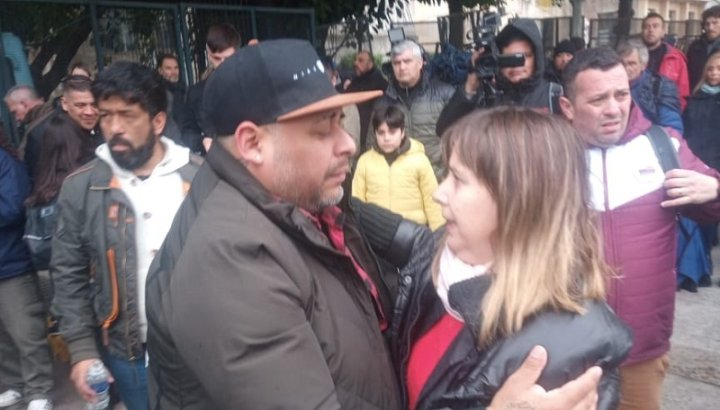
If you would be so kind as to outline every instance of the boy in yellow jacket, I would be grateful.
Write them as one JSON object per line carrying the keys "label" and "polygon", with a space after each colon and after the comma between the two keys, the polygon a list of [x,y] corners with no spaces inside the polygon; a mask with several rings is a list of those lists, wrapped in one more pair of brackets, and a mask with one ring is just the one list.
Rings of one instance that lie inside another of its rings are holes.
{"label": "boy in yellow jacket", "polygon": [[425,154],[423,144],[405,135],[405,116],[401,108],[391,105],[380,107],[374,112],[372,122],[376,137],[373,147],[359,157],[352,184],[352,195],[363,201],[378,205],[401,215],[405,218],[429,226],[433,231],[445,223],[439,205],[432,200],[432,194],[436,190],[438,183],[429,160]]}

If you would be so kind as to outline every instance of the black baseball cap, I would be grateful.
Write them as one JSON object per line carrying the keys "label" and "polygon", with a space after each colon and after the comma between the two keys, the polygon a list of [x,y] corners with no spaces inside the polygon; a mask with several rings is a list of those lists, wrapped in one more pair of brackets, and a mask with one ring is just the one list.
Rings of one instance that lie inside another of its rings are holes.
{"label": "black baseball cap", "polygon": [[240,49],[222,63],[210,76],[205,86],[202,103],[203,117],[208,133],[213,136],[231,135],[242,121],[249,121],[261,125],[288,120],[311,114],[362,102],[383,95],[381,90],[338,94],[325,73],[325,69],[319,56],[308,41],[294,39],[268,40]]}

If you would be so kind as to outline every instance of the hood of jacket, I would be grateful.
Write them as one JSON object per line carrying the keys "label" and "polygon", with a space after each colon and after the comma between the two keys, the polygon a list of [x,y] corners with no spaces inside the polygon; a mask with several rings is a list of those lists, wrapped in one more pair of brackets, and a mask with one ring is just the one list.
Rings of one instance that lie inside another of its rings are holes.
{"label": "hood of jacket", "polygon": [[[533,48],[535,59],[535,70],[533,76],[517,85],[513,84],[514,87],[530,83],[534,84],[542,77],[545,71],[545,57],[542,42],[542,36],[538,27],[534,20],[525,18],[520,18],[515,20],[503,28],[496,38],[496,43],[500,52],[502,53],[502,49],[508,43],[511,38],[515,38],[519,34],[529,40]],[[503,76],[498,76],[498,83],[506,86],[510,84]]]}

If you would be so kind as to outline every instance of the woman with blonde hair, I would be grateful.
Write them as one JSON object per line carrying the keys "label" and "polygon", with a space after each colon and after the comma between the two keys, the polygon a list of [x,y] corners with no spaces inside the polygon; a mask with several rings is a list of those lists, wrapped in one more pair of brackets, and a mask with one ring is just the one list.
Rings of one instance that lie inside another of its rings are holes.
{"label": "woman with blonde hair", "polygon": [[[720,127],[720,50],[708,57],[702,72],[702,77],[689,97],[686,108],[683,114],[684,136],[691,151],[711,168],[720,169],[720,137],[717,131]],[[685,231],[678,234],[678,287],[693,292],[697,292],[697,286],[710,286],[713,271],[710,253],[712,247],[718,243],[717,230],[718,223],[699,224],[686,218],[682,218],[682,225]],[[701,235],[697,235],[698,229]]]}
{"label": "woman with blonde hair", "polygon": [[561,119],[522,108],[505,107],[475,112],[461,119],[442,136],[449,173],[434,195],[447,222],[432,271],[415,279],[406,309],[393,319],[403,322],[396,358],[409,409],[492,407],[493,397],[510,374],[517,369],[535,345],[542,345],[548,352],[549,361],[538,382],[544,389],[554,389],[575,378],[595,364],[603,368],[598,409],[614,408],[618,399],[618,367],[629,351],[632,343],[630,332],[604,302],[607,269],[602,260],[595,216],[589,206],[589,185],[583,145],[570,125]]}

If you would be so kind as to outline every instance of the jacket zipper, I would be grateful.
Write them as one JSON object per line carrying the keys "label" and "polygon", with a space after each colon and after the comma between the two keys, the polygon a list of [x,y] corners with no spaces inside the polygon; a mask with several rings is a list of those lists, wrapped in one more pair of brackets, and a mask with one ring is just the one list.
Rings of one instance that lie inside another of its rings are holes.
{"label": "jacket zipper", "polygon": [[111,325],[117,318],[119,311],[119,306],[118,283],[116,267],[116,256],[114,248],[111,248],[106,251],[108,266],[110,274],[111,294],[111,311],[107,318],[102,322],[102,338],[104,347],[109,345],[109,328]]}
{"label": "jacket zipper", "polygon": [[[415,285],[418,295],[415,299],[415,305],[410,307],[411,320],[409,324],[407,333],[403,335],[405,339],[402,344],[403,348],[400,366],[400,374],[397,376],[400,378],[401,394],[402,394],[401,398],[404,409],[408,405],[407,394],[407,366],[409,359],[411,347],[411,342],[413,331],[418,321],[420,316],[419,314],[422,296],[424,289],[421,283],[417,282]],[[409,287],[407,297],[411,298]],[[419,289],[416,287],[420,285]]]}
{"label": "jacket zipper", "polygon": [[[606,218],[600,218],[604,221],[607,220],[607,223],[603,223],[603,230],[602,235],[604,238],[610,235],[614,235],[612,212],[610,212],[607,167],[607,149],[601,149],[602,159],[603,186],[604,196],[604,208],[603,213]],[[611,244],[608,248],[609,255],[606,256],[606,260],[609,260],[615,262],[616,258],[615,244],[617,243],[614,239],[612,240],[605,239],[604,242]],[[620,310],[617,283],[612,289],[613,296],[616,304],[617,313],[619,314]]]}
{"label": "jacket zipper", "polygon": [[124,274],[123,277],[125,287],[124,310],[128,317],[125,321],[125,337],[127,341],[126,345],[128,349],[127,353],[130,360],[134,360],[135,358],[133,351],[133,344],[130,338],[130,316],[128,306],[128,297],[129,289],[128,285],[127,256],[127,248],[126,244],[127,230],[127,208],[125,205],[122,209],[122,215],[121,246],[123,250],[122,269]]}

